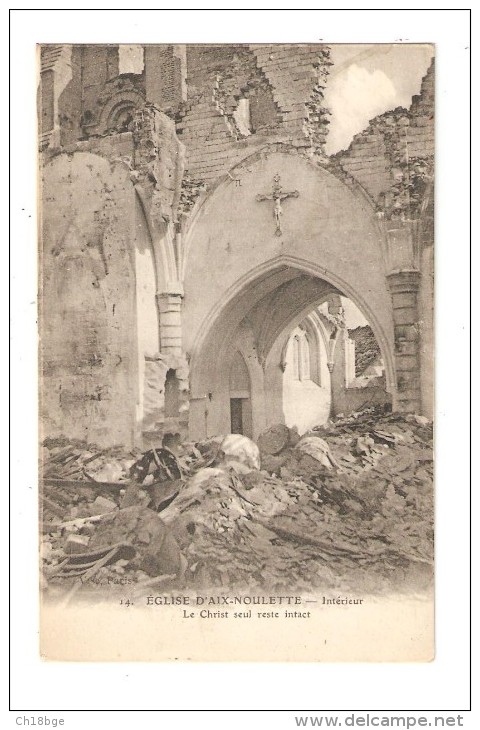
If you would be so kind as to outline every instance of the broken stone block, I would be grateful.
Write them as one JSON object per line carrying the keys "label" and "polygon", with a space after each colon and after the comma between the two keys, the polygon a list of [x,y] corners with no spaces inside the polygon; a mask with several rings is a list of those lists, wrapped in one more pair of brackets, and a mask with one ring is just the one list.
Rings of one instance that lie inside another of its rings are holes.
{"label": "broken stone block", "polygon": [[317,461],[328,469],[338,466],[337,465],[331,453],[329,446],[326,441],[318,437],[306,437],[301,439],[295,448],[303,453],[308,455]]}
{"label": "broken stone block", "polygon": [[290,433],[290,429],[283,424],[275,424],[260,434],[258,440],[258,444],[261,454],[276,455],[285,448],[289,441]]}
{"label": "broken stone block", "polygon": [[273,455],[265,453],[264,455],[262,452],[261,463],[261,468],[271,474],[273,473],[278,474],[288,458],[288,454]]}
{"label": "broken stone block", "polygon": [[229,434],[224,439],[220,445],[219,452],[224,454],[222,460],[224,464],[233,468],[239,473],[255,469],[260,469],[260,453],[258,447],[252,440],[245,436],[238,434]]}
{"label": "broken stone block", "polygon": [[98,496],[95,500],[92,505],[92,515],[105,514],[114,510],[117,509],[116,503],[109,499],[101,496]]}
{"label": "broken stone block", "polygon": [[96,481],[99,482],[118,482],[128,471],[126,464],[129,462],[122,462],[112,460],[101,465],[101,467],[92,471]]}
{"label": "broken stone block", "polygon": [[86,552],[87,550],[90,539],[90,537],[86,535],[78,535],[70,534],[67,539],[64,547],[66,554],[74,554]]}
{"label": "broken stone block", "polygon": [[159,575],[177,575],[181,567],[180,548],[170,529],[155,511],[139,505],[135,505],[119,510],[103,520],[102,524],[94,535],[90,544],[90,549],[108,548],[108,546],[121,542],[133,546],[137,554],[135,561],[137,567],[151,577]]}

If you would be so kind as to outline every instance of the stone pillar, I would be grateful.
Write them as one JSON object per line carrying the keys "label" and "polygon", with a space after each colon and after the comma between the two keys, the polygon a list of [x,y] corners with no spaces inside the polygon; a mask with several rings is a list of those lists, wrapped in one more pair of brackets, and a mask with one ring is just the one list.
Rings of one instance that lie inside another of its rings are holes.
{"label": "stone pillar", "polygon": [[355,341],[351,339],[347,336],[345,340],[345,357],[346,379],[346,387],[349,387],[350,383],[354,380],[356,376],[355,361]]}
{"label": "stone pillar", "polygon": [[81,95],[78,88],[67,93],[68,101],[62,100],[62,95],[66,88],[72,84],[73,74],[72,68],[73,64],[72,57],[73,53],[71,45],[54,45],[50,44],[41,47],[40,58],[40,100],[39,109],[40,119],[39,142],[42,149],[47,147],[58,148],[62,142],[61,138],[65,124],[61,117],[66,111],[62,104],[68,103],[68,120],[67,124],[79,129],[78,124],[81,114]]}
{"label": "stone pillar", "polygon": [[186,77],[186,49],[184,45],[146,45],[144,54],[145,68],[146,100],[154,104],[161,109],[170,109],[177,110],[181,102],[186,100],[187,96]]}
{"label": "stone pillar", "polygon": [[338,333],[335,339],[334,350],[332,351],[331,358],[327,364],[331,376],[330,380],[331,384],[331,410],[332,416],[344,412],[345,404],[345,394],[347,373],[346,362],[346,349],[347,335],[346,330],[341,329]]}
{"label": "stone pillar", "polygon": [[393,309],[396,373],[397,387],[396,410],[403,412],[421,412],[420,365],[418,307],[417,301],[421,275],[419,270],[399,270],[391,273],[387,277],[392,299]]}
{"label": "stone pillar", "polygon": [[157,295],[158,308],[159,312],[160,336],[160,349],[162,353],[167,353],[172,355],[181,356],[182,352],[182,323],[181,319],[182,299],[182,294],[175,292],[164,292]]}

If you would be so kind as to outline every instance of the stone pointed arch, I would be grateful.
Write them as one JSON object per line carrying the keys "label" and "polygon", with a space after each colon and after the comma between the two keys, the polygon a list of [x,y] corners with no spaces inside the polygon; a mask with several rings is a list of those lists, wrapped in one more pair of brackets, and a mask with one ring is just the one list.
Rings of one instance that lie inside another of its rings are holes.
{"label": "stone pointed arch", "polygon": [[[191,380],[194,399],[215,391],[210,376],[221,364],[239,327],[248,325],[256,358],[264,374],[269,352],[283,332],[304,318],[330,294],[341,294],[352,300],[371,324],[385,360],[388,390],[395,396],[395,380],[392,301],[386,277],[384,235],[380,229],[373,206],[359,187],[347,184],[325,169],[282,148],[260,151],[237,166],[229,179],[221,182],[199,204],[184,238],[182,271],[184,275],[183,343],[191,362]],[[272,184],[280,188],[282,213],[280,236]],[[218,405],[218,423],[227,428],[221,416],[222,407]],[[216,406],[214,401],[209,408],[213,424]],[[287,197],[288,191],[298,191],[298,195]]]}
{"label": "stone pointed arch", "polygon": [[[214,331],[215,325],[223,317],[231,317],[230,311],[240,304],[236,318],[240,322],[250,311],[252,303],[260,298],[256,290],[260,286],[263,293],[269,290],[276,291],[284,282],[292,280],[292,274],[303,273],[329,284],[336,290],[352,300],[370,323],[377,339],[386,364],[387,382],[389,388],[393,387],[395,383],[393,350],[390,335],[385,330],[381,320],[371,307],[364,294],[353,289],[348,282],[319,266],[293,256],[281,255],[249,271],[247,275],[238,280],[212,308],[198,330],[197,337],[189,353],[192,375],[209,335]],[[283,326],[274,333],[267,354],[279,337],[300,322],[316,307],[325,300],[329,290],[325,289],[323,293],[319,293],[317,297],[291,309],[283,321]],[[268,285],[265,291],[264,284],[268,279]]]}
{"label": "stone pointed arch", "polygon": [[288,167],[289,161],[293,160],[311,171],[329,178],[340,186],[350,191],[351,195],[368,210],[373,224],[379,237],[384,238],[384,232],[376,216],[377,207],[374,201],[365,188],[353,177],[347,173],[337,164],[329,165],[321,164],[306,157],[299,156],[298,150],[285,143],[278,142],[273,144],[266,144],[258,148],[252,153],[244,157],[227,172],[217,178],[214,184],[200,193],[193,207],[187,220],[183,224],[183,238],[182,245],[179,251],[179,269],[182,279],[185,275],[191,246],[195,239],[194,233],[196,225],[208,211],[213,201],[223,189],[242,186],[254,172],[255,166],[271,158],[283,156]]}
{"label": "stone pointed arch", "polygon": [[[334,291],[351,298],[370,322],[385,360],[389,391],[393,390],[395,377],[392,345],[381,320],[363,296],[354,290],[349,283],[310,262],[286,255],[275,258],[252,270],[234,284],[211,310],[199,329],[196,340],[190,354],[191,392],[191,436],[200,438],[229,430],[229,420],[227,410],[227,374],[232,349],[236,349],[240,338],[245,343],[243,352],[248,351],[253,362],[248,366],[252,376],[253,435],[257,435],[270,421],[282,418],[280,354],[282,343],[289,332]],[[256,325],[263,321],[262,308],[287,282],[298,282],[299,288],[309,292],[302,305],[292,301],[272,325],[272,332],[265,332]],[[209,422],[205,431],[205,404],[207,397]],[[273,378],[272,355],[278,371]],[[261,341],[261,331],[268,339]],[[263,361],[261,352],[266,353]],[[198,407],[202,412],[195,414]]]}

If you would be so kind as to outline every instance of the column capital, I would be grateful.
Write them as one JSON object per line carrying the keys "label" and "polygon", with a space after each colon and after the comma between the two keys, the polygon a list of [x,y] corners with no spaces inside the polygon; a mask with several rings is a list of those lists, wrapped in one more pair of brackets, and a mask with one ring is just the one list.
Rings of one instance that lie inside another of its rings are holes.
{"label": "column capital", "polygon": [[184,294],[183,286],[179,283],[178,285],[172,284],[172,286],[169,282],[168,288],[164,291],[158,292],[156,294],[157,299],[174,297],[179,297],[183,298]]}
{"label": "column capital", "polygon": [[391,293],[413,292],[417,292],[419,288],[421,277],[421,272],[416,269],[403,269],[394,271],[387,275],[387,280]]}

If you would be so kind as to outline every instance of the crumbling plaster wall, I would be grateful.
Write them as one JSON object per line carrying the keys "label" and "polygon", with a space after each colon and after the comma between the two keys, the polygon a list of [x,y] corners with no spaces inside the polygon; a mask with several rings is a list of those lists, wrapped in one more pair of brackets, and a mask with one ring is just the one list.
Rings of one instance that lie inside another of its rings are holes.
{"label": "crumbling plaster wall", "polygon": [[136,356],[135,277],[132,244],[135,234],[135,219],[131,216],[135,193],[124,164],[110,165],[109,161],[95,154],[80,151],[73,154],[61,154],[49,160],[43,169],[41,182],[42,196],[41,287],[40,291],[41,317],[41,366],[43,377],[41,408],[44,434],[50,436],[64,435],[103,445],[134,443],[135,410],[131,405],[137,403]]}
{"label": "crumbling plaster wall", "polygon": [[[44,154],[42,174],[42,279],[41,283],[42,363],[44,377],[43,426],[45,435],[55,436],[63,434],[104,445],[115,443],[132,444],[161,439],[160,427],[166,426],[185,434],[188,409],[188,366],[177,343],[177,311],[171,313],[161,302],[178,279],[174,241],[174,212],[181,180],[182,156],[172,120],[150,105],[136,113],[132,132],[95,136],[62,148],[48,148]],[[169,369],[176,370],[180,410],[177,421],[166,424],[164,409],[164,378]],[[167,352],[160,354],[161,342],[168,342]]]}

